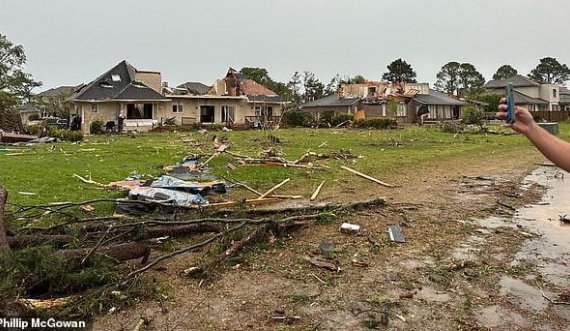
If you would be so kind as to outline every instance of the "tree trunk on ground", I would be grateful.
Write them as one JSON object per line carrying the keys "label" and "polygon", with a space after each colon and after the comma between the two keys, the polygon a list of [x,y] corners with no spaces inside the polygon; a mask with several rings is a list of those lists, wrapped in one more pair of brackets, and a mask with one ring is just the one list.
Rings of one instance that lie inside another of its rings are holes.
{"label": "tree trunk on ground", "polygon": [[10,250],[10,246],[9,246],[6,234],[5,219],[4,211],[6,200],[7,202],[7,194],[6,190],[2,187],[0,185],[0,254],[5,251],[6,251]]}
{"label": "tree trunk on ground", "polygon": [[[122,261],[140,258],[143,257],[143,262],[146,261],[150,253],[150,248],[148,244],[143,242],[130,242],[121,244],[99,247],[93,254],[107,257],[117,261]],[[74,260],[79,265],[82,259],[89,253],[91,249],[86,248],[82,249],[75,249],[58,251],[56,254],[66,259]]]}

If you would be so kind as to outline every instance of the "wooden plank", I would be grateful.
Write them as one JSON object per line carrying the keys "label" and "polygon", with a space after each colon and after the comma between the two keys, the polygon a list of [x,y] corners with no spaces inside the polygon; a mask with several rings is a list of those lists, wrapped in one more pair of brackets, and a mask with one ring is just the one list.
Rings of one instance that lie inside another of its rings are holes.
{"label": "wooden plank", "polygon": [[394,185],[386,183],[378,179],[367,175],[363,173],[357,171],[353,169],[343,166],[340,167],[345,170],[346,170],[355,174],[362,177],[377,183],[384,186],[389,187],[395,187]]}
{"label": "wooden plank", "polygon": [[288,178],[286,179],[280,183],[276,185],[272,188],[263,194],[258,198],[256,199],[262,199],[266,197],[285,184],[289,181],[290,181],[290,178]]}
{"label": "wooden plank", "polygon": [[315,200],[318,195],[320,192],[326,180],[323,180],[321,183],[314,192],[310,198],[310,202],[311,201]]}

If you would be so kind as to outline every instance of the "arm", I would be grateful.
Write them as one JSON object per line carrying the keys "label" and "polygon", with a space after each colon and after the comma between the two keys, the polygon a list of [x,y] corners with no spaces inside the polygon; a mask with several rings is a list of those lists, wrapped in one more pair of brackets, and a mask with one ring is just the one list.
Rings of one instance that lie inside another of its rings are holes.
{"label": "arm", "polygon": [[[538,125],[533,119],[531,114],[527,109],[520,107],[516,107],[515,112],[516,120],[514,124],[510,125],[514,130],[525,135],[538,150],[546,157],[556,165],[566,171],[570,172],[570,143],[567,142],[551,134]],[[499,119],[506,119],[506,105],[503,98],[499,107],[499,113],[496,114]]]}

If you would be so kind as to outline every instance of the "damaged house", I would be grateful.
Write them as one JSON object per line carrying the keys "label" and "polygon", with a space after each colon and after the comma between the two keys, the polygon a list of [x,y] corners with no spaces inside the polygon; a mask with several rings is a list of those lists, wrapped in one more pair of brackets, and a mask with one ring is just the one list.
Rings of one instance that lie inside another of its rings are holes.
{"label": "damaged house", "polygon": [[77,91],[67,100],[71,105],[71,114],[81,118],[81,129],[85,132],[89,132],[91,122],[100,121],[107,125],[116,123],[119,113],[123,112],[126,117],[124,124],[125,131],[131,130],[148,131],[158,124],[160,118],[160,114],[164,112],[170,101],[160,93],[161,89],[161,73],[153,71],[140,71],[125,61],[118,64]]}
{"label": "damaged house", "polygon": [[172,100],[170,117],[175,117],[176,123],[185,125],[198,123],[203,125],[214,124],[219,124],[229,127],[238,127],[249,128],[264,124],[276,123],[283,112],[286,103],[282,98],[268,88],[249,79],[231,67],[224,78],[216,80],[214,84],[208,87],[204,84],[192,82],[186,83],[174,88],[164,87],[163,92],[166,97]]}
{"label": "damaged house", "polygon": [[311,113],[317,118],[326,112],[354,114],[356,118],[380,118],[387,117],[396,118],[403,123],[417,123],[421,114],[427,113],[427,119],[435,121],[455,120],[461,118],[461,109],[466,103],[429,88],[428,83],[397,83],[368,81],[360,84],[345,84],[341,85],[337,94],[328,96],[300,106],[302,110]]}

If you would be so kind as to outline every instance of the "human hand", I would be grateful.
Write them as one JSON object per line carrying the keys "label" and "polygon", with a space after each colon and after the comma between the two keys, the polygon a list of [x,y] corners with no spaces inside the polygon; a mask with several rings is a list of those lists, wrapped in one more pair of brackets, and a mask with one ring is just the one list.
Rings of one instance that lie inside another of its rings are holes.
{"label": "human hand", "polygon": [[[531,128],[536,125],[536,123],[533,118],[530,112],[525,108],[515,106],[515,123],[506,125],[517,131],[526,135]],[[497,118],[501,120],[505,120],[507,116],[507,102],[506,98],[501,98],[498,108]]]}

